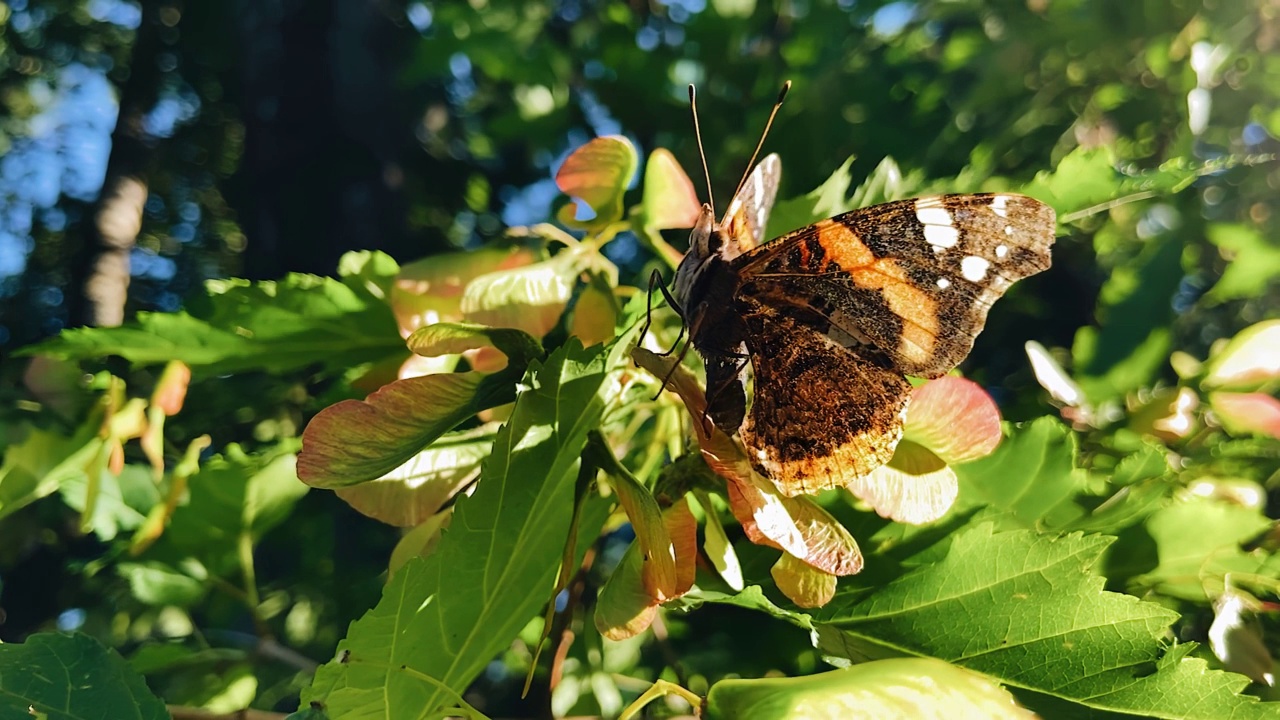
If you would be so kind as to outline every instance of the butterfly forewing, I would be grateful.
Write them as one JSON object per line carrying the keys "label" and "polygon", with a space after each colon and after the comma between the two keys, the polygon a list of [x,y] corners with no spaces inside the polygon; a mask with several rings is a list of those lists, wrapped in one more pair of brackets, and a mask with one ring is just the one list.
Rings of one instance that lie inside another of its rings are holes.
{"label": "butterfly forewing", "polygon": [[757,164],[727,207],[725,215],[719,227],[727,239],[721,251],[724,260],[731,260],[762,245],[766,239],[764,234],[770,212],[775,200],[780,180],[781,166],[780,158],[775,154],[769,154]]}
{"label": "butterfly forewing", "polygon": [[883,355],[903,374],[932,377],[947,373],[968,354],[993,302],[1015,281],[1048,268],[1055,226],[1053,209],[1031,198],[1008,193],[940,196],[893,202],[850,212],[791,233],[738,259],[734,264],[740,280],[738,297],[774,306],[788,306],[849,347]]}

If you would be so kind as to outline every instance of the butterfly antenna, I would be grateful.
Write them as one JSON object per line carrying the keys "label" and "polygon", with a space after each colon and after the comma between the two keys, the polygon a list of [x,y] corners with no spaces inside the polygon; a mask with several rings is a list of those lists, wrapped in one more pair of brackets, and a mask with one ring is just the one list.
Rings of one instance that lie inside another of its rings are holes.
{"label": "butterfly antenna", "polygon": [[734,197],[741,190],[754,166],[758,154],[762,148],[778,111],[782,105],[791,87],[791,81],[787,80],[782,87],[771,112],[763,132],[740,181],[734,193]]}
{"label": "butterfly antenna", "polygon": [[708,193],[708,201],[712,209],[712,215],[714,218],[714,201],[706,156],[703,146],[700,130],[700,127],[696,105],[696,90],[694,84],[689,84],[688,90],[696,138],[707,187]]}

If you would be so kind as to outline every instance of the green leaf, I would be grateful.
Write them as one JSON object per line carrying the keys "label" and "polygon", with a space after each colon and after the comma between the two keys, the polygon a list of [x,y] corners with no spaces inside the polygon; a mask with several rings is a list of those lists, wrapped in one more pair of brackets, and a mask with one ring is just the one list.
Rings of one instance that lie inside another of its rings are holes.
{"label": "green leaf", "polygon": [[102,718],[125,720],[166,720],[170,717],[163,702],[150,691],[143,680],[118,654],[88,635],[41,633],[30,636],[24,643],[0,644],[0,720],[30,720],[33,711],[51,720],[98,720]]}
{"label": "green leaf", "polygon": [[205,586],[203,582],[164,563],[151,561],[143,563],[120,563],[116,568],[117,572],[129,582],[131,593],[141,602],[156,606],[176,606],[183,607],[193,604],[204,596]]}
{"label": "green leaf", "polygon": [[20,437],[13,439],[5,450],[4,461],[0,468],[0,519],[39,499],[58,491],[63,484],[72,480],[85,477],[85,468],[101,449],[103,441],[97,436],[102,417],[95,413],[69,436],[28,425],[20,425],[17,433]]}
{"label": "green leaf", "polygon": [[[614,402],[617,389],[608,376],[628,364],[624,351],[634,333],[629,333],[608,352],[599,348],[585,350],[573,339],[541,364],[531,367],[510,420],[499,432],[475,493],[457,502],[452,523],[429,558],[413,558],[394,574],[377,606],[350,627],[347,639],[340,644],[338,658],[321,667],[301,700],[321,702],[334,717],[419,717],[452,702],[447,693],[417,676],[427,675],[460,694],[549,598],[572,516],[575,476],[588,431],[597,427],[606,406]],[[594,538],[604,514],[597,509],[583,518],[581,538]]]}
{"label": "green leaf", "polygon": [[189,501],[175,510],[170,526],[159,542],[198,558],[215,573],[223,573],[240,563],[240,544],[245,538],[252,542],[287,518],[295,503],[308,491],[308,487],[296,479],[293,446],[283,445],[261,455],[248,455],[237,445],[228,445],[223,454],[206,461],[188,481]]}
{"label": "green leaf", "polygon": [[[422,449],[478,412],[510,402],[515,396],[515,384],[538,345],[520,331],[487,331],[486,337],[507,353],[509,362],[505,368],[492,374],[477,371],[432,374],[395,381],[377,390],[363,401],[348,399],[327,407],[311,419],[303,433],[303,449],[298,462],[298,477],[313,487],[330,488],[348,487],[387,476],[411,461]],[[424,334],[415,342],[430,350],[444,344],[455,350],[474,336],[462,331],[454,332],[449,328],[466,327],[450,325],[441,330],[432,325],[415,332]]]}
{"label": "green leaf", "polygon": [[1127,595],[1103,591],[1104,578],[1092,569],[1112,539],[1101,536],[1075,534],[1052,538],[1021,531],[993,534],[989,524],[956,534],[945,556],[902,576],[872,594],[838,595],[833,603],[814,616],[820,649],[830,655],[858,660],[906,654],[935,657],[983,673],[1011,687],[1031,691],[1018,696],[1035,709],[1036,701],[1047,696],[1065,708],[1054,716],[1086,716],[1090,711],[1119,712],[1162,718],[1273,718],[1280,706],[1237,694],[1248,682],[1244,677],[1205,669],[1204,662],[1185,658],[1186,646],[1165,650],[1164,638],[1177,613]]}
{"label": "green leaf", "polygon": [[1150,383],[1155,373],[1167,363],[1172,335],[1170,327],[1174,317],[1171,300],[1177,291],[1181,276],[1181,243],[1172,235],[1151,240],[1133,262],[1115,269],[1105,284],[1099,297],[1098,326],[1083,326],[1077,333],[1072,351],[1077,381],[1095,404],[1117,397]]}
{"label": "green leaf", "polygon": [[1203,603],[1211,593],[1222,591],[1225,573],[1256,573],[1263,569],[1270,557],[1264,550],[1244,551],[1240,545],[1253,539],[1271,526],[1272,522],[1256,508],[1247,508],[1228,502],[1206,498],[1192,498],[1185,501],[1175,502],[1155,513],[1146,522],[1145,527],[1156,548],[1158,563],[1155,568],[1131,581],[1134,592],[1154,591],[1170,596]]}
{"label": "green leaf", "polygon": [[139,313],[136,321],[117,328],[81,328],[64,331],[58,338],[22,350],[25,355],[48,355],[63,359],[86,359],[118,355],[140,366],[180,360],[206,376],[246,370],[285,372],[314,364],[336,371],[405,352],[390,307],[364,289],[357,290],[338,280],[293,273],[281,281],[211,280],[206,285],[206,294],[192,299],[183,313]]}
{"label": "green leaf", "polygon": [[638,167],[638,159],[635,149],[626,137],[614,135],[594,139],[570,153],[557,172],[555,180],[561,192],[586,203],[594,213],[594,217],[581,221],[576,219],[575,207],[571,204],[562,209],[558,216],[559,221],[570,227],[598,228],[620,219],[623,214],[623,195]]}
{"label": "green leaf", "polygon": [[1042,417],[1024,427],[1015,429],[990,456],[976,461],[958,465],[954,468],[961,481],[955,512],[963,512],[965,508],[987,506],[1006,511],[1022,527],[1062,527],[1083,513],[1074,503],[1075,496],[1083,490],[1086,478],[1083,470],[1075,468],[1076,442],[1074,434],[1060,422],[1050,417]]}
{"label": "green leaf", "polygon": [[[90,523],[94,534],[103,540],[111,540],[121,531],[129,531],[138,528],[144,521],[148,512],[160,501],[160,495],[149,467],[137,465],[126,465],[118,477],[104,468],[100,469],[98,491]],[[65,503],[73,509],[83,512],[88,488],[88,476],[82,472],[66,479],[59,488]]]}
{"label": "green leaf", "polygon": [[1269,285],[1274,284],[1280,275],[1280,244],[1273,239],[1267,240],[1256,228],[1245,225],[1216,223],[1208,226],[1206,231],[1209,240],[1229,262],[1223,274],[1206,294],[1206,299],[1216,304],[1230,300],[1261,297]]}

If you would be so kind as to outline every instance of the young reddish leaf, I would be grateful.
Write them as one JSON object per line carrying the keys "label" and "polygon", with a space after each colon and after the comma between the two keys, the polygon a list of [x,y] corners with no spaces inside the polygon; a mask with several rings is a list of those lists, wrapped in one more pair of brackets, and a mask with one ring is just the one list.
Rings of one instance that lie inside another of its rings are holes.
{"label": "young reddish leaf", "polygon": [[157,407],[167,416],[173,416],[181,410],[187,391],[191,376],[191,369],[185,364],[176,360],[168,363],[162,373],[153,392],[150,406]]}
{"label": "young reddish leaf", "polygon": [[1215,392],[1209,394],[1209,401],[1217,418],[1228,432],[1237,435],[1265,435],[1275,438],[1280,438],[1280,400],[1263,393],[1247,393]]}
{"label": "young reddish leaf", "polygon": [[439,322],[459,321],[463,319],[461,304],[466,287],[472,280],[491,272],[516,268],[534,263],[538,256],[530,249],[513,247],[490,247],[472,251],[439,254],[403,266],[396,277],[390,293],[390,302],[402,336],[407,338],[414,330]]}
{"label": "young reddish leaf", "polygon": [[636,348],[631,356],[639,365],[658,377],[665,377],[674,370],[669,387],[681,397],[693,418],[703,457],[711,469],[726,480],[731,509],[752,542],[782,549],[814,567],[839,576],[854,574],[861,570],[863,561],[861,553],[853,536],[828,513],[806,496],[788,497],[779,492],[774,484],[754,470],[742,450],[732,439],[703,419],[705,398],[692,373],[677,364],[674,357],[663,357],[642,348]]}
{"label": "young reddish leaf", "polygon": [[494,327],[518,328],[540,339],[556,325],[570,300],[579,277],[583,272],[593,271],[603,274],[611,287],[617,283],[617,269],[593,245],[576,244],[563,250],[550,259],[515,269],[492,272],[473,280],[465,290],[460,306],[466,321]]}
{"label": "young reddish leaf", "polygon": [[835,576],[817,569],[787,553],[783,553],[777,562],[771,567],[771,574],[779,590],[798,606],[804,608],[822,607],[833,598],[838,580]]}
{"label": "young reddish leaf", "polygon": [[420,452],[401,466],[379,478],[356,486],[336,488],[337,495],[362,514],[388,524],[403,527],[417,526],[438,513],[443,505],[474,482],[480,472],[480,462],[489,454],[495,425],[447,435]]}
{"label": "young reddish leaf", "polygon": [[673,155],[665,148],[657,148],[650,155],[646,163],[642,204],[644,226],[658,230],[682,228],[691,228],[697,221],[701,208],[693,183]]}
{"label": "young reddish leaf", "polygon": [[396,381],[381,388],[363,401],[345,400],[324,409],[313,418],[303,432],[303,447],[298,460],[298,477],[311,486],[329,489],[354,485],[379,478],[395,470],[415,456],[425,446],[488,404],[478,400],[482,384],[492,377],[478,372],[434,374]]}
{"label": "young reddish leaf", "polygon": [[958,492],[958,478],[943,459],[928,449],[910,440],[903,439],[889,463],[876,469],[867,477],[861,478],[848,485],[847,489],[870,506],[883,517],[908,524],[922,524],[934,521],[946,514],[956,499]]}
{"label": "young reddish leaf", "polygon": [[576,220],[573,204],[562,208],[558,218],[567,226],[593,228],[600,227],[621,219],[623,212],[623,195],[638,165],[637,153],[628,139],[622,136],[615,135],[596,138],[572,152],[565,160],[556,174],[555,183],[563,193],[586,203],[596,215],[588,221]]}
{"label": "young reddish leaf", "polygon": [[[643,579],[644,551],[638,537],[627,550],[620,564],[606,582],[597,599],[594,623],[602,635],[611,640],[623,640],[644,631],[651,623],[662,600],[656,599],[646,588],[647,583]],[[692,587],[696,571],[696,521],[686,501],[682,498],[661,512],[663,523],[675,554],[675,577],[671,595],[668,600],[681,596]]]}
{"label": "young reddish leaf", "polygon": [[993,400],[981,387],[969,380],[954,376],[945,376],[927,382],[913,390],[904,425],[904,438],[927,448],[948,463],[965,462],[990,455],[999,444],[1002,437],[999,412]]}
{"label": "young reddish leaf", "polygon": [[1255,324],[1241,331],[1207,361],[1207,374],[1204,380],[1204,387],[1230,389],[1254,389],[1271,380],[1280,377],[1280,320],[1270,320]]}

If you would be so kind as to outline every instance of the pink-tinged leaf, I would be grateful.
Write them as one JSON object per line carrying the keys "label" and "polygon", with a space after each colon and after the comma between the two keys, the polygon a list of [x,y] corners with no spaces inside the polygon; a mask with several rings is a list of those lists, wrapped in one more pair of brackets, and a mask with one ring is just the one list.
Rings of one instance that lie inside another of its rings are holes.
{"label": "pink-tinged leaf", "polygon": [[958,492],[958,480],[953,470],[938,456],[928,449],[910,440],[902,440],[889,463],[874,470],[869,476],[856,480],[846,487],[849,491],[872,507],[881,516],[900,522],[917,525],[934,521],[946,514],[956,499]]}
{"label": "pink-tinged leaf", "polygon": [[600,227],[616,221],[623,216],[623,195],[638,165],[637,153],[628,139],[616,135],[596,138],[572,152],[558,170],[555,180],[558,187],[564,194],[582,201],[594,211],[594,217],[586,221],[577,221],[575,209],[571,204],[563,208],[558,218],[568,227]]}
{"label": "pink-tinged leaf", "polygon": [[1270,320],[1255,324],[1241,331],[1207,361],[1207,373],[1203,383],[1205,387],[1228,389],[1254,389],[1273,379],[1280,378],[1280,320]]}
{"label": "pink-tinged leaf", "polygon": [[415,330],[436,322],[460,321],[464,318],[461,306],[462,298],[468,284],[477,277],[496,271],[516,268],[531,264],[538,259],[535,252],[526,248],[506,247],[491,247],[473,251],[450,253],[431,256],[403,266],[396,277],[390,293],[390,303],[403,337],[407,337]]}
{"label": "pink-tinged leaf", "polygon": [[832,599],[836,590],[837,580],[836,576],[826,573],[811,566],[784,552],[780,559],[771,567],[771,574],[779,590],[798,606],[804,608],[822,607]]}
{"label": "pink-tinged leaf", "polygon": [[62,417],[68,419],[81,418],[93,400],[93,396],[85,391],[87,374],[74,362],[39,355],[31,359],[24,372],[22,379],[24,384],[36,400]]}
{"label": "pink-tinged leaf", "polygon": [[1263,393],[1244,393],[1214,392],[1209,395],[1209,401],[1214,413],[1224,428],[1234,435],[1265,435],[1275,438],[1280,438],[1280,400]]}
{"label": "pink-tinged leaf", "polygon": [[388,524],[403,527],[417,526],[437,514],[444,505],[469,486],[479,477],[481,461],[490,454],[494,426],[446,435],[396,469],[375,480],[350,487],[336,488],[337,495],[362,514]]}
{"label": "pink-tinged leaf", "polygon": [[999,412],[993,400],[981,387],[969,380],[954,376],[945,376],[927,382],[913,390],[904,425],[904,439],[913,441],[929,449],[949,464],[971,461],[991,454],[999,444],[1002,437]]}
{"label": "pink-tinged leaf", "polygon": [[698,219],[701,208],[693,183],[673,155],[665,148],[657,148],[650,155],[646,163],[642,204],[644,224],[648,227],[659,230],[682,228],[692,228]]}
{"label": "pink-tinged leaf", "polygon": [[855,574],[861,570],[863,563],[862,555],[854,538],[837,520],[806,496],[788,497],[779,492],[775,485],[755,471],[737,443],[702,417],[706,399],[692,373],[676,363],[674,357],[663,357],[642,348],[636,348],[631,355],[639,365],[658,377],[664,377],[675,368],[669,385],[682,399],[693,418],[703,457],[712,470],[726,480],[731,509],[752,542],[778,548],[825,572],[839,576]]}
{"label": "pink-tinged leaf", "polygon": [[483,408],[499,402],[485,402],[494,392],[482,393],[482,385],[497,376],[468,372],[430,375],[396,381],[381,388],[363,401],[345,400],[324,409],[313,418],[304,430],[297,469],[299,478],[313,487],[330,488],[346,487],[382,477],[406,463],[431,442]]}
{"label": "pink-tinged leaf", "polygon": [[460,306],[466,321],[489,326],[520,329],[536,338],[541,338],[557,324],[571,298],[580,274],[592,271],[605,275],[607,285],[617,285],[617,269],[591,244],[578,244],[565,249],[550,259],[515,269],[493,272],[473,280],[466,288]]}
{"label": "pink-tinged leaf", "polygon": [[[661,602],[649,592],[643,579],[644,551],[637,539],[627,550],[620,564],[606,582],[597,599],[595,618],[596,627],[604,637],[616,641],[635,636],[649,627]],[[676,573],[671,599],[681,596],[693,585],[696,569],[696,521],[686,501],[682,499],[662,512],[663,521],[675,551]]]}
{"label": "pink-tinged leaf", "polygon": [[168,362],[153,392],[151,400],[152,406],[157,407],[167,416],[172,416],[178,413],[182,408],[191,378],[191,369],[185,364],[177,360]]}

